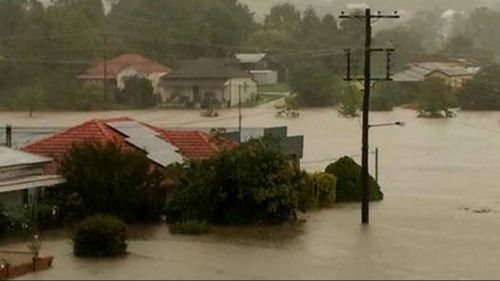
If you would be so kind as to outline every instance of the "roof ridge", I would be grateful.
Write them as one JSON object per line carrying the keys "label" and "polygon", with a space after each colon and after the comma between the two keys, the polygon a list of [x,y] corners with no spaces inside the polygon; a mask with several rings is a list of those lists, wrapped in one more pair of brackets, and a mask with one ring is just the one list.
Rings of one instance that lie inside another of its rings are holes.
{"label": "roof ridge", "polygon": [[66,129],[60,132],[43,139],[39,140],[36,140],[28,144],[23,146],[21,149],[23,151],[30,149],[32,146],[36,145],[41,142],[46,141],[50,141],[50,140],[58,138],[60,135],[77,130],[92,123],[95,119],[91,119],[93,120],[84,121],[86,122],[80,124]]}
{"label": "roof ridge", "polygon": [[196,130],[192,132],[194,132],[204,140],[215,152],[219,152],[220,150],[218,146],[214,144],[211,140],[207,139],[209,138],[206,136],[210,134],[197,130]]}

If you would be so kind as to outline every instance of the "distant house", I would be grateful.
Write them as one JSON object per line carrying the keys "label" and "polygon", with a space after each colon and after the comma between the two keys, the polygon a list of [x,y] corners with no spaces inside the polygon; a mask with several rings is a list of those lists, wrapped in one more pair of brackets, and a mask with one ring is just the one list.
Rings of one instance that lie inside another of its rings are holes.
{"label": "distant house", "polygon": [[199,108],[205,100],[210,99],[215,100],[225,107],[232,107],[238,105],[239,102],[244,103],[256,98],[257,94],[257,84],[249,74],[235,66],[233,62],[227,59],[205,58],[200,59],[180,62],[179,67],[175,68],[172,73],[163,76],[159,84],[159,91],[163,104],[191,105]]}
{"label": "distant house", "polygon": [[236,54],[236,58],[241,66],[246,70],[250,71],[251,70],[266,70],[270,68],[266,59],[267,54],[265,53],[238,53],[240,54]]}
{"label": "distant house", "polygon": [[278,83],[278,72],[274,70],[271,70],[268,62],[266,58],[268,54],[264,53],[239,53],[241,54],[236,54],[236,58],[243,69],[249,72],[253,79],[260,85],[270,85]]}
{"label": "distant house", "polygon": [[7,208],[13,208],[25,205],[33,205],[41,195],[44,188],[54,186],[63,183],[64,179],[60,176],[53,174],[47,174],[43,166],[52,161],[50,158],[36,155],[4,147],[0,147],[0,203]]}
{"label": "distant house", "polygon": [[436,78],[440,79],[444,81],[446,85],[450,86],[455,89],[462,88],[468,80],[472,80],[475,74],[467,69],[461,68],[439,68],[441,69],[436,69],[429,73],[424,77],[429,78]]}
{"label": "distant house", "polygon": [[393,76],[394,81],[399,82],[420,82],[430,78],[438,78],[443,80],[448,85],[454,88],[462,88],[466,81],[472,79],[476,75],[480,68],[476,67],[460,65],[458,62],[423,62],[421,63],[413,63],[405,70]]}
{"label": "distant house", "polygon": [[133,77],[147,78],[151,82],[156,94],[160,77],[171,72],[170,68],[162,65],[136,54],[124,54],[105,62],[99,62],[94,65],[77,77],[84,81],[89,85],[94,85],[103,86],[106,78],[109,86],[120,91],[124,88],[126,78]]}
{"label": "distant house", "polygon": [[[99,119],[91,120],[39,141],[35,142],[23,147],[21,150],[40,155],[53,157],[54,160],[61,160],[72,146],[89,141],[96,141],[102,143],[111,142],[122,146],[127,149],[144,151],[154,167],[164,168],[173,163],[182,163],[188,159],[203,159],[214,155],[225,149],[230,149],[236,146],[236,142],[226,139],[216,138],[208,133],[197,131],[169,131],[125,117],[110,119]],[[56,170],[58,161],[53,161],[47,166],[47,170]]]}

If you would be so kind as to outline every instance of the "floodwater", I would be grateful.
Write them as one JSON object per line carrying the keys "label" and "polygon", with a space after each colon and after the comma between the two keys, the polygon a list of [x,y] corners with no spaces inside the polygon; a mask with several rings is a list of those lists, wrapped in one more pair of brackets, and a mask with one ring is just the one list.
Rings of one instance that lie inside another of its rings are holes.
{"label": "floodwater", "polygon": [[[417,119],[414,111],[397,110],[389,113],[372,113],[372,124],[404,120],[406,127],[373,128],[371,132],[371,147],[380,147],[380,181],[386,196],[384,201],[371,205],[371,226],[365,227],[360,226],[360,210],[358,205],[339,205],[332,209],[307,214],[302,225],[270,228],[224,229],[203,237],[183,237],[170,235],[166,226],[147,227],[144,234],[134,238],[129,245],[130,254],[125,258],[106,260],[86,260],[73,257],[69,240],[54,238],[43,241],[43,253],[55,255],[54,269],[25,276],[26,279],[496,279],[500,278],[499,258],[500,254],[500,113],[459,113],[457,118],[450,120],[433,120]],[[305,134],[305,156],[302,167],[312,170],[323,169],[331,159],[347,154],[357,156],[360,151],[360,119],[341,119],[333,109],[302,110],[300,118],[293,120],[276,118],[270,105],[244,110],[243,126],[251,127],[285,125],[289,126],[289,134]],[[208,127],[237,126],[236,110],[221,111],[221,116],[215,119],[202,119],[197,111],[172,110],[95,113],[39,113],[32,120],[19,113],[0,113],[0,121],[18,126],[71,126],[89,118],[127,115],[152,124],[165,127]]]}

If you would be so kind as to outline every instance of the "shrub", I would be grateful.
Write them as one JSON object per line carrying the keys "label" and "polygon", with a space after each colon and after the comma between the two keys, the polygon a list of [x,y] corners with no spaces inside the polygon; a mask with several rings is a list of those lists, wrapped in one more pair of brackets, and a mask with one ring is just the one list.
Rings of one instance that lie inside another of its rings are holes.
{"label": "shrub", "polygon": [[127,227],[125,223],[116,217],[111,216],[95,215],[80,222],[76,227],[73,238],[74,248],[74,255],[81,257],[109,257],[121,255],[125,253],[127,246],[126,242],[127,236]]}
{"label": "shrub", "polygon": [[152,169],[149,161],[143,152],[124,149],[118,145],[111,143],[103,144],[92,142],[88,142],[72,147],[60,164],[60,172],[66,178],[66,183],[59,188],[57,196],[60,203],[60,208],[66,222],[74,221],[93,214],[102,213],[114,215],[126,221],[149,221],[158,219],[164,208],[166,195],[161,183],[162,177],[159,171]]}
{"label": "shrub", "polygon": [[[335,175],[337,179],[336,202],[347,202],[362,201],[362,192],[361,183],[362,179],[361,174],[361,167],[352,159],[348,157],[344,157],[331,164],[325,170],[327,173]],[[378,201],[383,199],[383,194],[380,190],[380,187],[370,175],[369,184],[369,197],[370,201]]]}
{"label": "shrub", "polygon": [[154,93],[154,89],[152,85],[151,81],[146,78],[134,77],[130,77],[125,79],[124,83],[125,83],[124,89],[122,91],[118,96],[118,101],[127,104],[132,107],[137,108],[146,108],[154,106],[155,102]]}
{"label": "shrub", "polygon": [[301,173],[294,164],[294,159],[283,152],[276,143],[270,140],[259,139],[249,141],[232,150],[222,152],[212,158],[200,161],[193,161],[184,167],[181,177],[177,179],[177,187],[167,204],[167,222],[174,223],[194,220],[217,224],[233,224],[279,223],[296,218],[295,210],[298,205],[298,185]]}
{"label": "shrub", "polygon": [[194,235],[198,235],[205,234],[209,232],[211,228],[209,224],[205,222],[203,222],[192,220],[193,221],[180,222],[170,225],[169,228],[170,232],[175,234]]}
{"label": "shrub", "polygon": [[299,206],[299,210],[306,211],[310,209],[322,208],[326,208],[330,207],[334,204],[336,195],[336,184],[337,180],[333,175],[325,173],[319,173],[309,174],[304,171],[301,181],[300,185]]}

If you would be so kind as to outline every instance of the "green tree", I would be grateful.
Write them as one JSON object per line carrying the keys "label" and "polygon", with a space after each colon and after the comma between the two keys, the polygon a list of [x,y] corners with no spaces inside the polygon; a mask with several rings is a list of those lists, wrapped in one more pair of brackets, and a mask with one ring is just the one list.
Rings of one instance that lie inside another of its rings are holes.
{"label": "green tree", "polygon": [[321,42],[323,38],[321,38],[322,24],[321,20],[318,16],[315,10],[310,6],[304,13],[298,29],[297,39],[304,44],[308,48],[312,49],[321,47],[322,43]]}
{"label": "green tree", "polygon": [[17,110],[27,110],[29,117],[33,117],[34,111],[41,109],[45,107],[46,102],[43,90],[40,83],[36,83],[35,85],[29,86],[24,87],[17,89],[15,96],[11,99],[10,103],[10,107]]}
{"label": "green tree", "polygon": [[361,91],[352,85],[344,83],[343,82],[339,88],[338,86],[336,93],[339,106],[338,110],[340,115],[347,118],[351,118],[358,117],[362,106],[363,99],[363,95]]}
{"label": "green tree", "polygon": [[287,3],[283,4],[279,4],[271,8],[270,13],[265,17],[264,22],[264,29],[269,30],[274,30],[283,32],[291,36],[295,36],[299,30],[301,22],[301,15],[300,11],[295,8],[292,4]]}
{"label": "green tree", "polygon": [[[95,142],[87,142],[73,146],[60,162],[60,173],[66,178],[66,183],[60,187],[58,193],[53,196],[60,198],[61,210],[64,216],[79,219],[74,214],[87,216],[100,213],[114,215],[126,221],[145,221],[158,219],[164,203],[163,191],[161,185],[161,175],[159,171],[151,168],[151,163],[143,152],[123,148],[119,145],[112,143],[103,144]],[[70,201],[77,201],[79,204],[70,204]]]}
{"label": "green tree", "polygon": [[[358,46],[362,46],[364,43],[365,26],[363,21],[349,19],[345,19],[340,22],[340,27],[344,43],[343,45],[348,46],[354,47]],[[356,15],[364,15],[364,12],[360,10],[356,10],[349,14],[353,16]]]}
{"label": "green tree", "polygon": [[469,38],[474,42],[474,46],[483,50],[489,53],[492,53],[497,55],[500,53],[498,47],[500,43],[500,39],[495,35],[497,32],[497,28],[500,24],[500,12],[491,10],[485,7],[474,9],[470,14],[465,24],[465,30],[464,35]]}
{"label": "green tree", "polygon": [[155,102],[155,98],[153,94],[154,90],[150,80],[146,78],[135,77],[125,78],[125,86],[123,90],[119,93],[120,97],[118,100],[127,104],[133,107],[140,108],[145,108],[153,106]]}
{"label": "green tree", "polygon": [[417,101],[418,105],[419,117],[441,118],[444,117],[453,117],[454,113],[450,110],[456,103],[456,99],[455,94],[452,90],[450,86],[446,85],[444,81],[438,78],[429,78],[424,81],[421,86],[420,93]]}
{"label": "green tree", "polygon": [[458,105],[464,110],[500,110],[500,82],[498,82],[498,78],[500,75],[500,65],[494,64],[483,68],[474,78],[473,80],[467,82],[463,88],[458,93]]}
{"label": "green tree", "polygon": [[430,52],[435,52],[440,50],[444,41],[444,36],[443,38],[442,32],[444,24],[443,18],[441,16],[442,10],[420,10],[408,21],[407,26],[409,33],[414,36],[421,38],[421,45],[425,51]]}
{"label": "green tree", "polygon": [[297,99],[301,105],[310,106],[330,106],[335,104],[334,85],[334,79],[321,65],[309,63],[300,63],[294,67],[291,73],[289,85],[293,92],[298,94]]}
{"label": "green tree", "polygon": [[301,174],[298,168],[293,163],[297,160],[284,153],[276,143],[268,139],[255,139],[240,145],[237,149],[222,152],[211,158],[200,161],[193,161],[183,167],[180,173],[177,166],[177,174],[176,187],[167,204],[167,219],[169,223],[173,223],[193,221],[206,222],[214,224],[242,224],[279,223],[296,218],[295,211],[298,205],[298,193]]}

